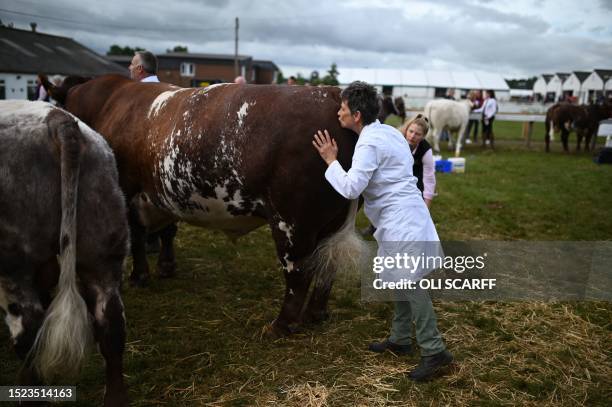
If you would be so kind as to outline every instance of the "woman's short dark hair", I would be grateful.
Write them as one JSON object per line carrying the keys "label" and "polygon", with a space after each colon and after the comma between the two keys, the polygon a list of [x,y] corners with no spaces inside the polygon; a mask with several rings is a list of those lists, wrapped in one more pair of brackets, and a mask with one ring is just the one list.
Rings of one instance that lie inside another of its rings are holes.
{"label": "woman's short dark hair", "polygon": [[495,98],[495,91],[491,89],[489,90],[487,90],[487,92],[490,98],[496,99]]}
{"label": "woman's short dark hair", "polygon": [[346,102],[350,110],[353,114],[359,111],[361,114],[363,125],[368,125],[376,120],[380,109],[380,104],[378,95],[376,90],[373,86],[361,81],[354,81],[346,88],[341,92],[341,99]]}

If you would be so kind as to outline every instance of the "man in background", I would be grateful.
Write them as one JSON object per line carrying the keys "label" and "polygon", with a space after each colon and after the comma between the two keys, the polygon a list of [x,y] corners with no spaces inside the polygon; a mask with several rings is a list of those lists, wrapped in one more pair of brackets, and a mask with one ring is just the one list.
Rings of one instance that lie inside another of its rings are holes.
{"label": "man in background", "polygon": [[136,51],[129,67],[130,75],[131,79],[142,82],[160,82],[157,76],[158,64],[156,56],[149,51]]}

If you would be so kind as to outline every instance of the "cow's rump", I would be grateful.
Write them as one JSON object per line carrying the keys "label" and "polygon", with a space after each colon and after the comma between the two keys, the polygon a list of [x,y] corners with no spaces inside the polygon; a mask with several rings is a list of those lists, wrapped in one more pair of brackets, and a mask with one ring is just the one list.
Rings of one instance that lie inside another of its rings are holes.
{"label": "cow's rump", "polygon": [[125,203],[119,187],[113,154],[105,141],[96,133],[64,111],[44,102],[2,101],[0,105],[0,237],[0,306],[6,314],[6,318],[17,353],[26,360],[21,379],[23,384],[36,384],[39,378],[50,379],[60,375],[76,373],[95,334],[107,363],[108,390],[105,405],[125,405],[127,394],[123,384],[121,363],[125,338],[123,308],[119,291],[123,262],[127,249],[128,230],[125,220]]}

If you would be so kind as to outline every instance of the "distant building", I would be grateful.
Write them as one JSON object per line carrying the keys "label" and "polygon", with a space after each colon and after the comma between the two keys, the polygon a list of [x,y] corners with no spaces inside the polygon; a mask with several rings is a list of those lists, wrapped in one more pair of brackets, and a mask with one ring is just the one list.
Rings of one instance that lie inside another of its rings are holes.
{"label": "distant building", "polygon": [[547,94],[548,83],[552,79],[553,75],[548,73],[544,73],[539,76],[536,80],[533,85],[533,94],[534,98],[538,101],[543,101],[549,98],[554,99],[554,92],[551,96]]}
{"label": "distant building", "polygon": [[585,80],[583,84],[583,90],[586,94],[587,102],[596,102],[603,98],[612,99],[612,70],[604,69],[595,69]]}
{"label": "distant building", "polygon": [[[156,55],[158,60],[158,76],[161,81],[184,87],[193,87],[206,86],[217,83],[226,82],[233,82],[235,75],[233,55],[190,53],[181,52],[173,52]],[[271,61],[253,60],[251,56],[238,55],[239,74],[247,79],[247,83],[260,84],[268,84],[275,83],[279,70],[277,66]],[[128,67],[133,56],[108,55],[108,58],[121,65]]]}
{"label": "distant building", "polygon": [[561,100],[563,95],[563,85],[564,83],[570,75],[570,73],[555,73],[547,84],[546,100],[547,102],[551,101],[555,102]]}
{"label": "distant building", "polygon": [[25,30],[0,26],[0,99],[36,99],[36,78],[39,73],[47,75],[51,77],[56,76],[64,77],[69,75],[94,76],[110,73],[128,74],[127,70],[70,38],[36,32],[36,25],[32,24],[32,30]]}
{"label": "distant building", "polygon": [[583,71],[573,71],[563,84],[562,89],[564,99],[573,98],[580,104],[587,103],[587,98],[588,92],[583,91],[583,84],[586,79],[590,76],[591,72]]}
{"label": "distant building", "polygon": [[[504,101],[510,98],[509,88],[506,82],[499,74],[480,72],[441,71],[393,69],[353,68],[346,68],[338,67],[338,80],[341,88],[356,80],[362,80],[375,86],[381,93],[403,98],[408,108],[423,108],[428,101],[435,98],[445,97],[449,92],[453,92],[455,99],[465,98],[470,90],[475,89],[482,90],[491,89],[496,92],[496,99]],[[304,69],[300,70],[296,67],[283,67],[283,76],[302,74],[309,74],[310,70]]]}

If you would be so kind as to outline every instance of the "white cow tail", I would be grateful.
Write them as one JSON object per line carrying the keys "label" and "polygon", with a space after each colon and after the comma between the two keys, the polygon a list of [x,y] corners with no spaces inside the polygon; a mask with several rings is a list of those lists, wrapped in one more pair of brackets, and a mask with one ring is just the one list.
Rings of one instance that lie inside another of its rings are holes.
{"label": "white cow tail", "polygon": [[329,288],[333,282],[337,271],[345,273],[353,273],[358,272],[365,254],[367,253],[368,247],[365,241],[356,233],[355,226],[355,221],[358,208],[358,199],[351,201],[347,217],[343,225],[337,232],[326,239],[321,241],[311,258],[314,263],[315,269],[315,284],[317,288]]}
{"label": "white cow tail", "polygon": [[554,129],[554,123],[552,119],[550,122],[549,137],[551,141],[554,141],[554,134],[555,130]]}
{"label": "white cow tail", "polygon": [[79,292],[77,284],[76,267],[77,219],[77,205],[79,174],[80,146],[80,131],[75,121],[62,114],[63,118],[53,128],[57,129],[55,136],[60,146],[61,166],[61,205],[62,209],[60,235],[60,253],[58,257],[60,272],[57,293],[48,309],[31,351],[33,367],[44,381],[52,381],[58,372],[69,377],[78,374],[93,339],[91,326],[86,304]]}

